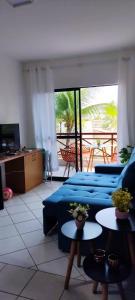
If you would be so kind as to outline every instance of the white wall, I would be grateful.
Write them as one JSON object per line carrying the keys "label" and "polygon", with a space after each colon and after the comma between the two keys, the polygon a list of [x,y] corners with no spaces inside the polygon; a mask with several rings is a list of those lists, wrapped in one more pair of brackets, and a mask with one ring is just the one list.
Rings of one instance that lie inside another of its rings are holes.
{"label": "white wall", "polygon": [[0,123],[19,123],[20,127],[20,135],[21,145],[24,146],[26,142],[25,135],[25,108],[23,92],[22,70],[21,65],[20,63],[12,59],[11,58],[0,54]]}

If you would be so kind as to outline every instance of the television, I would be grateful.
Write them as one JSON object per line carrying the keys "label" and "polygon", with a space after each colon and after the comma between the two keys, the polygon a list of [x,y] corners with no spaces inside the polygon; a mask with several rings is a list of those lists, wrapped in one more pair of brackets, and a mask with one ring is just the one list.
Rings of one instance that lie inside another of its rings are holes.
{"label": "television", "polygon": [[1,153],[6,152],[14,152],[20,149],[20,137],[19,124],[0,124],[0,151]]}

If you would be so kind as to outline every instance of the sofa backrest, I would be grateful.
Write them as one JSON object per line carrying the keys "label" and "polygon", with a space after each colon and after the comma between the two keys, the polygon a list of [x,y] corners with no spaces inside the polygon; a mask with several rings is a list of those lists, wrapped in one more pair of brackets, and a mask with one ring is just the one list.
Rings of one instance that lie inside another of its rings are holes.
{"label": "sofa backrest", "polygon": [[134,147],[131,154],[130,158],[128,162],[125,166],[120,175],[119,179],[118,188],[122,187],[122,181],[126,173],[128,167],[134,162],[135,162],[135,147]]}

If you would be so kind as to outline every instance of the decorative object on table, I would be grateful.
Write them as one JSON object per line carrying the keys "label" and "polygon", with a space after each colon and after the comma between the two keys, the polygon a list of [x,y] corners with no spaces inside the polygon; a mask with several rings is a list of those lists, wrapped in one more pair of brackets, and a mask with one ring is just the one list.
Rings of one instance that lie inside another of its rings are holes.
{"label": "decorative object on table", "polygon": [[88,211],[90,208],[88,204],[84,205],[77,203],[70,203],[71,210],[70,208],[69,213],[72,215],[75,220],[76,225],[78,230],[82,230],[85,224],[85,222],[88,217]]}
{"label": "decorative object on table", "polygon": [[128,145],[128,146],[121,149],[119,153],[120,155],[120,159],[121,163],[127,163],[130,158],[133,148],[131,145]]}
{"label": "decorative object on table", "polygon": [[94,260],[98,263],[103,263],[105,258],[105,250],[101,249],[96,249],[94,253]]}
{"label": "decorative object on table", "polygon": [[97,146],[100,147],[101,143],[100,139],[96,139]]}
{"label": "decorative object on table", "polygon": [[117,254],[113,253],[112,253],[108,255],[108,263],[110,267],[115,269],[116,268],[118,267],[119,263],[119,259]]}
{"label": "decorative object on table", "polygon": [[116,191],[112,193],[112,199],[113,203],[116,208],[115,210],[115,214],[117,219],[124,219],[128,218],[128,215],[131,204],[131,201],[133,197],[132,196],[128,190],[126,189],[121,189],[121,188]]}
{"label": "decorative object on table", "polygon": [[3,190],[3,199],[6,200],[11,199],[13,196],[13,192],[11,188],[7,187],[6,186]]}

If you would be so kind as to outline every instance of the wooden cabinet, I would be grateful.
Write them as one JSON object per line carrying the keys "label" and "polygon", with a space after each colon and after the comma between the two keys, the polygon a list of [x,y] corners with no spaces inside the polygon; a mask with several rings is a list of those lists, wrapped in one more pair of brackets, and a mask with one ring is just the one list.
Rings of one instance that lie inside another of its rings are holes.
{"label": "wooden cabinet", "polygon": [[5,163],[6,183],[7,186],[12,188],[13,191],[17,193],[24,193],[43,182],[43,161],[42,152],[39,150],[34,150],[30,152],[26,152],[20,155],[19,155],[13,159],[6,162]]}
{"label": "wooden cabinet", "polygon": [[30,153],[30,155],[26,155],[24,158],[24,162],[25,176],[25,187],[26,191],[29,190],[34,187],[41,183],[43,180],[43,162],[42,155],[41,151],[37,151]]}

